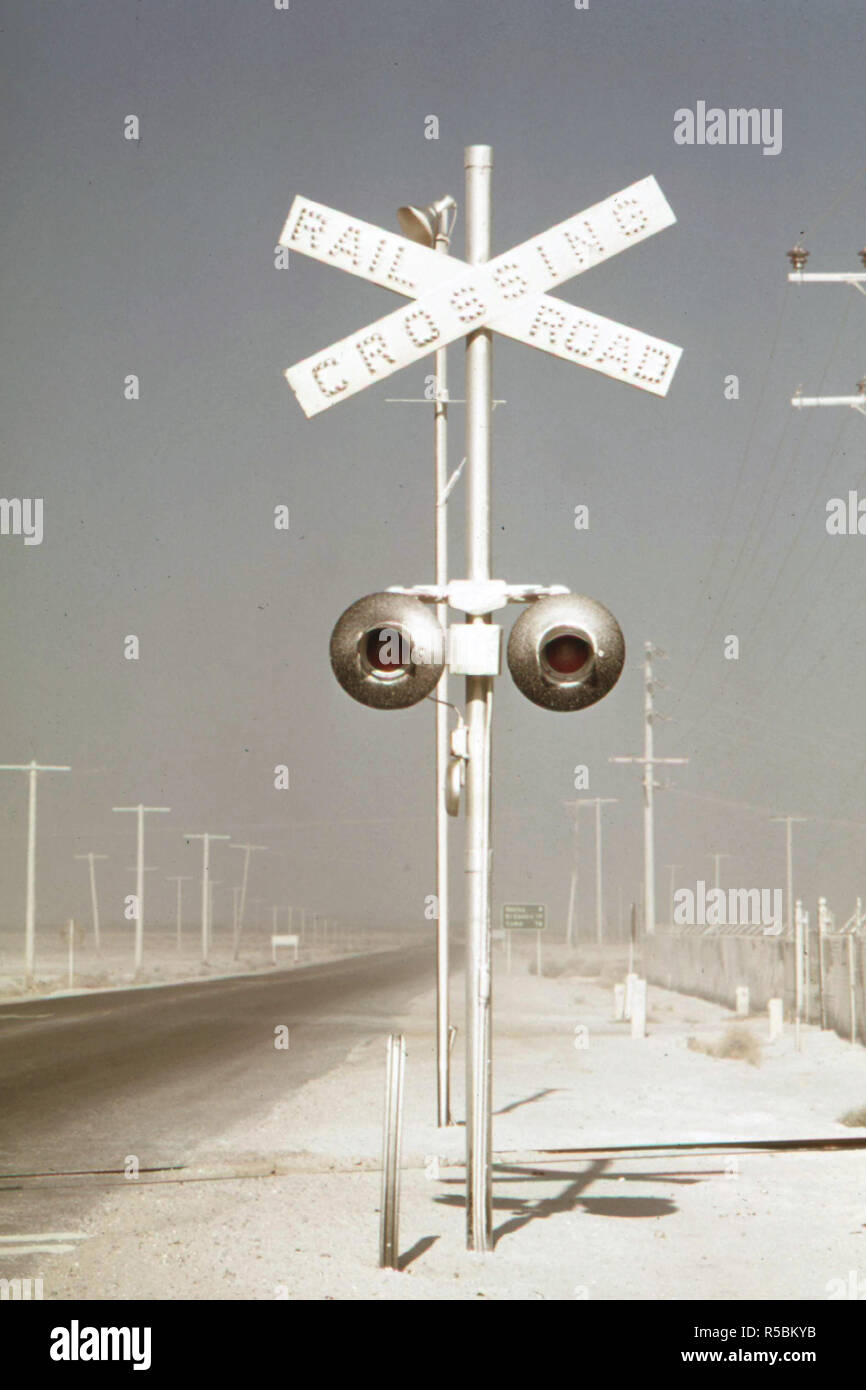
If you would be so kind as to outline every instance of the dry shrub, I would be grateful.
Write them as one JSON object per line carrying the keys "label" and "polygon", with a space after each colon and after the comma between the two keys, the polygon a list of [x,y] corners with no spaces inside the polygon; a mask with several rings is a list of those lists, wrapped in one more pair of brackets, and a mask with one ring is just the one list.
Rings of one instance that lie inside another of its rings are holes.
{"label": "dry shrub", "polygon": [[733,1025],[727,1028],[722,1038],[715,1043],[705,1042],[691,1036],[688,1040],[688,1048],[716,1058],[739,1060],[744,1061],[753,1066],[761,1065],[761,1045],[749,1029],[743,1026]]}

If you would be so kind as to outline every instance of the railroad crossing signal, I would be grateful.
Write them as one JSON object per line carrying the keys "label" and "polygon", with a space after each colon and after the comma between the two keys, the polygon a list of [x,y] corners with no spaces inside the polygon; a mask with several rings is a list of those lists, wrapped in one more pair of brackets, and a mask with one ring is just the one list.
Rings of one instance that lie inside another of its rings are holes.
{"label": "railroad crossing signal", "polygon": [[[444,669],[466,677],[465,741],[459,756],[465,764],[467,993],[466,998],[466,1211],[468,1248],[481,1251],[492,1249],[490,814],[493,683],[501,668],[501,632],[490,616],[511,601],[531,604],[511,630],[508,666],[521,692],[545,709],[578,710],[603,697],[618,680],[625,654],[622,632],[606,607],[557,585],[512,584],[491,575],[491,482],[492,338],[493,330],[661,396],[666,395],[682,349],[546,295],[546,291],[676,221],[654,178],[647,178],[500,256],[490,259],[492,149],[479,145],[466,147],[466,262],[462,262],[308,200],[295,199],[279,243],[394,290],[415,301],[287,370],[284,375],[309,418],[458,338],[466,338],[467,578],[391,589],[366,596],[344,612],[331,635],[331,659],[336,677],[352,697],[375,708],[405,708],[431,693]],[[445,630],[426,605],[446,604],[466,617]]]}
{"label": "railroad crossing signal", "polygon": [[667,393],[683,349],[546,294],[549,290],[674,223],[676,219],[654,177],[648,177],[487,262],[470,265],[375,226],[299,196],[294,201],[278,243],[405,295],[415,301],[286,370],[285,376],[308,418],[482,326],[663,397]]}

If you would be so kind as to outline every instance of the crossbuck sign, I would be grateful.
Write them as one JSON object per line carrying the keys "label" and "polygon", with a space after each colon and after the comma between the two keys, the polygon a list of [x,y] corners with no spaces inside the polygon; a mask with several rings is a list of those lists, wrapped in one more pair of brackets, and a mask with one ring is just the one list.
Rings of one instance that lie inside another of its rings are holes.
{"label": "crossbuck sign", "polygon": [[476,267],[299,196],[294,201],[278,244],[388,288],[414,301],[285,371],[285,376],[308,418],[482,326],[660,396],[666,395],[683,349],[549,295],[545,292],[674,223],[676,218],[652,175],[483,264]]}

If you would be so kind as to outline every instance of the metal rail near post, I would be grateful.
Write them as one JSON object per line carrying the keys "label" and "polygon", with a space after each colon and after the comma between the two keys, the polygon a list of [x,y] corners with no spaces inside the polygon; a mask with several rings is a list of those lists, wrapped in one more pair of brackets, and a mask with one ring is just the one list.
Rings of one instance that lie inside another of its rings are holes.
{"label": "metal rail near post", "polygon": [[386,1076],[380,1216],[380,1240],[379,1263],[382,1268],[398,1268],[399,1250],[399,1195],[403,1092],[406,1050],[404,1035],[393,1034],[388,1037],[386,1060]]}

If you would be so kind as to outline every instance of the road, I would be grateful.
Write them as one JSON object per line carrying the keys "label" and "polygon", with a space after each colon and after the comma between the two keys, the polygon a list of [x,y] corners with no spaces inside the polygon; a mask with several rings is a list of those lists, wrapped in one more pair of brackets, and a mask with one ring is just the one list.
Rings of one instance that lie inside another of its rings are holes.
{"label": "road", "polygon": [[[384,1036],[411,996],[431,985],[434,962],[428,944],[291,971],[187,985],[11,1003],[0,1008],[0,1236],[70,1230],[99,1193],[65,1188],[15,1189],[13,1175],[123,1169],[127,1155],[136,1155],[141,1169],[185,1163],[193,1148],[247,1117],[261,1114],[292,1090],[335,1067],[359,1041]],[[290,1028],[291,1068],[273,1043],[280,1024]],[[8,1256],[0,1271],[10,1273]],[[15,1272],[27,1274],[19,1259]]]}

